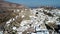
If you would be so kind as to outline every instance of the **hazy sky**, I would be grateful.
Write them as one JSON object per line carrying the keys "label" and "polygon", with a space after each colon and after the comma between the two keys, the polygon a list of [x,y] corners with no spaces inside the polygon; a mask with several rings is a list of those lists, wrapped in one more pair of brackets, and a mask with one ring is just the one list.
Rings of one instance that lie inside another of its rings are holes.
{"label": "hazy sky", "polygon": [[33,6],[31,7],[36,6],[47,6],[45,5],[50,6],[60,6],[60,0],[5,0],[7,1],[16,3],[23,4],[27,6]]}

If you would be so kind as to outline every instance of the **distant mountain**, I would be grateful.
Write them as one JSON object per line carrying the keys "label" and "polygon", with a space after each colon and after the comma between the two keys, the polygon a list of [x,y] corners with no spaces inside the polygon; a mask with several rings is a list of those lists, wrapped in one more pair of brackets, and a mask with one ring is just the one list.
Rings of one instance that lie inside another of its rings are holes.
{"label": "distant mountain", "polygon": [[50,9],[57,9],[55,8],[59,9],[60,7],[56,7],[48,6],[43,6],[37,7],[39,6],[35,7],[29,7],[32,8],[39,8]]}
{"label": "distant mountain", "polygon": [[58,8],[60,9],[60,7],[55,7]]}
{"label": "distant mountain", "polygon": [[23,8],[23,5],[15,3],[7,2],[9,1],[0,0],[0,8]]}

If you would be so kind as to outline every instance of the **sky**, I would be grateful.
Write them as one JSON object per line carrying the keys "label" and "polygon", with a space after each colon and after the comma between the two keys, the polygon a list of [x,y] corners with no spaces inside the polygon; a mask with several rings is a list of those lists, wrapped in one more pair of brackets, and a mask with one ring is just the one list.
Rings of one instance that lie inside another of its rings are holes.
{"label": "sky", "polygon": [[5,0],[7,1],[16,3],[21,4],[26,6],[31,7],[43,6],[56,6],[54,7],[59,6],[60,8],[60,0]]}

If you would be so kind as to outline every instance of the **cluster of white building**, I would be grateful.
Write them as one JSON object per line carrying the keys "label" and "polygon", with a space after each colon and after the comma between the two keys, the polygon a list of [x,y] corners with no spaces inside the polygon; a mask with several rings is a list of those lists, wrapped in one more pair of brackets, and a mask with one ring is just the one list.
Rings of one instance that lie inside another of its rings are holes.
{"label": "cluster of white building", "polygon": [[[22,10],[21,14],[20,12],[18,18],[22,13],[22,19],[23,17],[24,19],[22,20],[19,28],[13,27],[13,29],[18,31],[18,34],[22,34],[22,32],[27,31],[27,29],[31,28],[32,27],[36,30],[33,32],[29,32],[30,34],[41,34],[39,33],[44,34],[49,34],[49,32],[45,25],[45,24],[52,23],[60,24],[59,20],[56,19],[60,18],[60,10],[59,9],[55,9],[50,11],[51,10],[47,10],[43,8],[38,8],[34,9],[29,9],[29,12],[26,12]],[[46,14],[43,12],[49,13],[53,15],[53,17]],[[26,19],[24,17],[27,15],[29,16],[27,18],[29,17],[31,19],[26,20],[28,19]],[[28,10],[27,8],[26,11]],[[19,10],[18,9],[18,11],[19,11]],[[26,13],[23,13],[24,12]],[[30,14],[31,15],[29,15],[29,14]],[[14,19],[13,18],[13,20],[14,20]],[[10,19],[10,21],[11,21],[11,20]],[[7,23],[8,23],[8,22],[7,21]],[[36,33],[34,33],[34,32],[35,32]],[[52,32],[52,34],[53,34],[53,33]],[[26,15],[25,15],[25,14],[26,14]]]}

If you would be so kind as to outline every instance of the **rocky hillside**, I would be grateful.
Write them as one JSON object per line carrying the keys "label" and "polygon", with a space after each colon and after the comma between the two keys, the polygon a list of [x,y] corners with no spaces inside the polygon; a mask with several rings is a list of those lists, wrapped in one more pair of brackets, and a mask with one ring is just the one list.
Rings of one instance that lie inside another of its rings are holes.
{"label": "rocky hillside", "polygon": [[0,0],[0,8],[3,8],[1,7],[6,8],[23,8],[23,5],[15,3],[13,3],[6,1]]}
{"label": "rocky hillside", "polygon": [[[15,16],[16,14],[14,14],[14,10],[21,9],[24,8],[24,6],[20,4],[17,4],[17,3],[11,3],[11,2],[8,2],[3,0],[0,0],[0,30],[2,30],[3,29],[5,24],[6,24],[6,21],[7,21],[14,16],[13,15]],[[13,10],[10,10],[10,9],[13,9]],[[9,9],[9,10],[8,10]]]}

